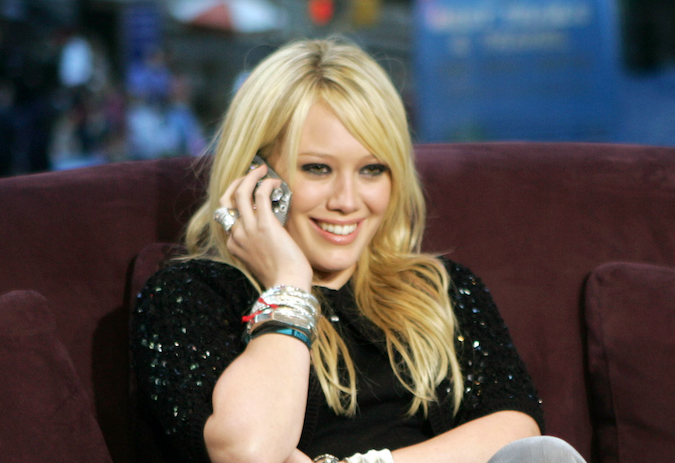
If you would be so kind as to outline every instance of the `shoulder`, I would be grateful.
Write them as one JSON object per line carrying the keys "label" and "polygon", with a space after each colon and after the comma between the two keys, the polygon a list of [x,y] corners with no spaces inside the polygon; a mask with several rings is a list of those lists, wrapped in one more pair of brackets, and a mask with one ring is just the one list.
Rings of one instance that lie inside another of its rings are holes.
{"label": "shoulder", "polygon": [[149,278],[138,297],[137,310],[146,307],[156,307],[166,313],[167,309],[173,312],[177,311],[188,310],[193,313],[202,309],[209,310],[215,307],[232,312],[238,313],[248,307],[257,296],[257,291],[245,275],[238,269],[225,263],[203,259],[171,261]]}
{"label": "shoulder", "polygon": [[197,287],[207,287],[219,292],[252,292],[253,286],[245,275],[238,269],[228,264],[206,259],[194,259],[190,260],[178,260],[172,261],[157,271],[147,282],[144,289],[145,292],[150,291],[160,292],[166,289],[173,291],[184,289],[193,289]]}
{"label": "shoulder", "polygon": [[444,266],[448,274],[450,281],[449,292],[453,300],[467,296],[479,296],[487,297],[491,300],[490,290],[485,285],[482,280],[467,267],[457,262],[451,260],[445,257],[438,258]]}
{"label": "shoulder", "polygon": [[[131,335],[132,349],[138,363],[146,365],[151,364],[154,357],[168,355],[169,349],[178,351],[187,346],[209,346],[204,351],[215,352],[213,346],[220,345],[233,350],[227,355],[235,356],[242,348],[240,341],[242,326],[241,317],[257,297],[257,291],[242,272],[227,264],[205,260],[171,261],[151,277],[139,295],[131,319]],[[159,352],[155,351],[156,346],[163,346]]]}
{"label": "shoulder", "polygon": [[205,259],[191,259],[189,260],[174,260],[170,261],[156,272],[149,281],[154,281],[177,280],[184,279],[187,281],[191,278],[197,278],[203,281],[229,279],[239,280],[240,279],[246,279],[245,275],[238,269],[228,264],[216,261]]}
{"label": "shoulder", "polygon": [[481,279],[465,266],[445,258],[441,258],[449,276],[450,281],[448,290],[454,314],[459,324],[460,331],[479,337],[487,336],[486,330],[491,333],[506,330],[506,326],[495,304],[491,293]]}

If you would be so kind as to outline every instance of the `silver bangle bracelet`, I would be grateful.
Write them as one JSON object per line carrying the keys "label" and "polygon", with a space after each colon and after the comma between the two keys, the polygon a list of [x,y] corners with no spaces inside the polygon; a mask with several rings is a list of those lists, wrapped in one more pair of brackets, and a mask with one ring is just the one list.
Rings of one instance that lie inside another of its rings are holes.
{"label": "silver bangle bracelet", "polygon": [[295,307],[304,310],[310,315],[315,318],[318,316],[318,311],[313,302],[304,298],[292,296],[287,294],[281,295],[274,295],[266,297],[261,296],[261,300],[257,301],[256,304],[284,306]]}
{"label": "silver bangle bracelet", "polygon": [[246,328],[246,332],[249,336],[267,324],[273,322],[278,325],[280,324],[303,331],[313,342],[317,335],[317,328],[315,323],[307,318],[282,312],[278,309],[269,309],[256,314],[247,324]]}
{"label": "silver bangle bracelet", "polygon": [[340,463],[340,462],[337,457],[334,456],[330,454],[323,454],[313,459],[313,463]]}
{"label": "silver bangle bracelet", "polygon": [[292,327],[296,327],[305,331],[314,339],[316,332],[316,325],[310,320],[297,314],[287,313],[282,312],[281,309],[269,309],[256,314],[253,319],[248,322],[246,329],[249,335],[269,321],[275,321]]}
{"label": "silver bangle bracelet", "polygon": [[[279,305],[294,305],[298,304],[307,307],[313,314],[313,316],[317,316],[320,306],[318,300],[310,293],[295,287],[284,285],[277,285],[263,292],[260,297],[262,299],[267,303],[277,303],[274,301],[279,301]],[[285,298],[292,298],[289,300]],[[290,301],[294,302],[289,304]]]}
{"label": "silver bangle bracelet", "polygon": [[307,336],[307,345],[311,348],[312,342],[316,339],[318,331],[317,327],[320,308],[318,301],[312,294],[295,287],[284,285],[279,285],[264,291],[253,305],[247,316],[241,318],[247,324],[243,338],[244,342],[248,343],[256,331],[271,322],[278,326],[286,327],[297,331],[299,336]]}
{"label": "silver bangle bracelet", "polygon": [[272,308],[279,309],[284,307],[297,313],[301,316],[305,316],[308,320],[312,320],[316,324],[318,318],[320,307],[317,299],[310,293],[294,287],[284,285],[280,285],[271,288],[263,292],[254,304],[249,313],[249,316],[259,313]]}
{"label": "silver bangle bracelet", "polygon": [[269,309],[280,310],[284,308],[288,310],[291,310],[300,315],[305,317],[309,320],[316,321],[318,318],[315,310],[298,300],[294,300],[289,298],[285,298],[282,300],[277,300],[273,298],[267,298],[269,299],[258,300],[251,309],[251,313],[257,313]]}

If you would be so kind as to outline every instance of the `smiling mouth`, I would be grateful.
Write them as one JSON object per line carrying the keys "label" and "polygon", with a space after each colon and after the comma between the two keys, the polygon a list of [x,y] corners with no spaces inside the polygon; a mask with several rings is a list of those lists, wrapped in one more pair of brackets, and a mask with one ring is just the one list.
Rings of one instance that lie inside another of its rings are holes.
{"label": "smiling mouth", "polygon": [[357,224],[341,225],[332,224],[323,222],[317,222],[320,228],[325,231],[334,234],[343,236],[348,235],[354,232],[357,228]]}

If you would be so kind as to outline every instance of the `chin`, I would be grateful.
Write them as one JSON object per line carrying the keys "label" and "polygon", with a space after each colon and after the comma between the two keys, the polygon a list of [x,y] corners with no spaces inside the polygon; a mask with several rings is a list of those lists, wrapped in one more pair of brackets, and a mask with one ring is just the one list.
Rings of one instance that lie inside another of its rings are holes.
{"label": "chin", "polygon": [[355,268],[356,261],[352,260],[345,261],[341,261],[335,259],[322,262],[316,262],[311,265],[314,271],[325,275],[332,274],[341,273]]}

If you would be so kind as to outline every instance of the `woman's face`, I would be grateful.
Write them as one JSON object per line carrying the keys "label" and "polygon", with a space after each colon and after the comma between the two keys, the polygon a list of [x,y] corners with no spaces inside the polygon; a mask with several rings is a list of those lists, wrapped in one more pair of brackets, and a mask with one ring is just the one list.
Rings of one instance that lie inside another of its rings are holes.
{"label": "woman's face", "polygon": [[[337,289],[344,285],[353,274],[357,261],[376,233],[382,221],[390,199],[391,189],[391,179],[388,167],[379,161],[353,137],[328,106],[322,103],[316,103],[310,109],[301,134],[292,190],[293,194],[290,210],[286,224],[286,229],[300,247],[314,270],[314,283]],[[267,159],[272,167],[284,178],[289,178],[277,151]]]}

